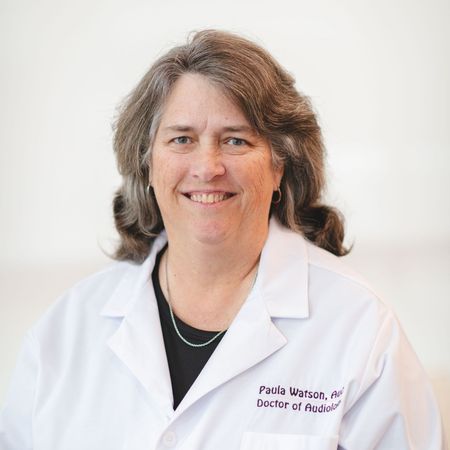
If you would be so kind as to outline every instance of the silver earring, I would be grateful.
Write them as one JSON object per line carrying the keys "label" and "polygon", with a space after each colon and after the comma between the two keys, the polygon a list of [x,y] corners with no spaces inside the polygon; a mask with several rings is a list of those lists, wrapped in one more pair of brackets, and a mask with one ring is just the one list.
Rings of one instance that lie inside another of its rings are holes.
{"label": "silver earring", "polygon": [[280,203],[282,198],[282,193],[280,188],[279,186],[275,192],[274,190],[274,194],[276,191],[278,194],[278,198],[275,202],[272,198],[272,204],[276,204],[275,205]]}
{"label": "silver earring", "polygon": [[151,185],[149,183],[146,188],[146,191],[149,196],[150,194]]}

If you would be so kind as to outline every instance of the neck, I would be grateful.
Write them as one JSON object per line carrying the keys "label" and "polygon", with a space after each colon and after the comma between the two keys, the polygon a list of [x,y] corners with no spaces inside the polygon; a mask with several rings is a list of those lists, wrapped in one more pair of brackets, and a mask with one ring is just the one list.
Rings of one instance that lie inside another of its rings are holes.
{"label": "neck", "polygon": [[244,242],[234,242],[232,246],[225,243],[214,245],[193,242],[179,241],[169,236],[169,246],[161,262],[159,274],[162,288],[167,299],[168,294],[165,269],[167,263],[171,297],[170,301],[175,314],[183,321],[197,328],[216,331],[226,329],[251,291],[256,275],[260,254],[266,238],[267,233],[259,239],[249,239]]}

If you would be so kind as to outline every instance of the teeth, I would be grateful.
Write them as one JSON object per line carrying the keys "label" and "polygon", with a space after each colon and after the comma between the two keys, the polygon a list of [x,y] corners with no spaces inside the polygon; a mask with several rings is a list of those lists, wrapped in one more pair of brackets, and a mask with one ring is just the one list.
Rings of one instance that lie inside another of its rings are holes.
{"label": "teeth", "polygon": [[202,194],[194,194],[190,195],[190,199],[195,202],[197,202],[207,204],[217,203],[222,201],[227,198],[228,198],[228,195],[224,193],[222,194],[218,194],[210,193],[208,194],[204,193]]}

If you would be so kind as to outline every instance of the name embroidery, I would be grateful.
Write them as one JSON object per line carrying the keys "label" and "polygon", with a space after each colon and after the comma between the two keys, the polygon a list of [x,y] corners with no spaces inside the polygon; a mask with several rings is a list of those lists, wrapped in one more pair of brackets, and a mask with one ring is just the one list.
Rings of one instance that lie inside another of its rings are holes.
{"label": "name embroidery", "polygon": [[[337,389],[328,392],[328,396],[324,391],[313,391],[293,386],[285,387],[280,385],[274,386],[270,386],[260,385],[259,390],[259,396],[255,405],[259,408],[271,408],[298,411],[302,411],[310,413],[328,413],[333,411],[339,407],[342,401],[341,397],[344,392],[344,387]],[[275,396],[291,397],[290,401],[284,399],[270,399],[260,398],[263,396]],[[308,401],[309,399],[322,401],[322,403],[312,403]],[[302,401],[298,401],[298,398],[305,399]]]}

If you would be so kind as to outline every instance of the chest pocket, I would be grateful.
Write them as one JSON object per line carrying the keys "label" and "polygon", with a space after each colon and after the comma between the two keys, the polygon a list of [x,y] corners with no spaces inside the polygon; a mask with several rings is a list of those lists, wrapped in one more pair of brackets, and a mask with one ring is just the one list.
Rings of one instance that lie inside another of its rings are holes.
{"label": "chest pocket", "polygon": [[336,450],[338,447],[338,436],[333,436],[298,435],[292,434],[277,434],[265,433],[245,432],[241,441],[240,450]]}

